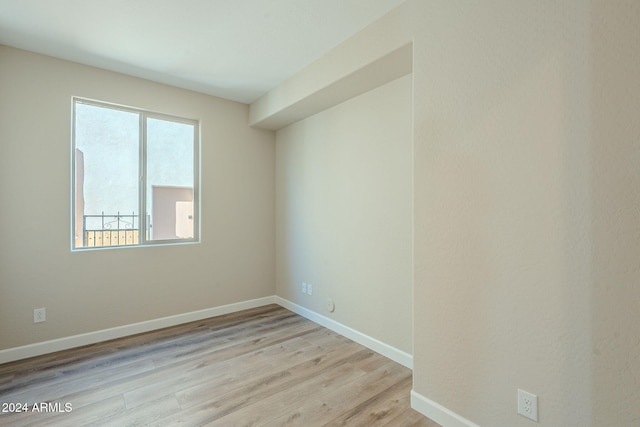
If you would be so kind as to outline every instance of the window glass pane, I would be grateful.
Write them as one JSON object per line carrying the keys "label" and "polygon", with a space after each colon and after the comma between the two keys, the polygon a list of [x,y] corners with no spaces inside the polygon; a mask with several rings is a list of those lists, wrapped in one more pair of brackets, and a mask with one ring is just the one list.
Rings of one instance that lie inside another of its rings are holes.
{"label": "window glass pane", "polygon": [[138,235],[139,185],[139,115],[136,113],[75,102],[75,247],[116,246],[138,244],[140,240]]}
{"label": "window glass pane", "polygon": [[195,126],[191,124],[153,118],[148,118],[146,122],[146,194],[147,212],[150,224],[149,233],[149,240],[168,240],[194,238],[194,154]]}

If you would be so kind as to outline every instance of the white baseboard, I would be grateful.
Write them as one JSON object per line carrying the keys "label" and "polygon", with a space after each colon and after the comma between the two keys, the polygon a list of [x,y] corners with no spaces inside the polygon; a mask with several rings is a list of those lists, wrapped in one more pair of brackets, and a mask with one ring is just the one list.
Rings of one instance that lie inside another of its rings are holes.
{"label": "white baseboard", "polygon": [[87,333],[8,349],[0,350],[0,364],[36,356],[118,338],[200,320],[275,303],[275,297],[271,296],[225,305],[151,320]]}
{"label": "white baseboard", "polygon": [[379,353],[411,369],[413,368],[413,359],[411,355],[331,319],[277,296],[270,296],[261,298],[200,310],[102,330],[6,349],[0,351],[0,364],[105,341],[199,320],[231,313],[275,303],[320,325],[327,328]]}
{"label": "white baseboard", "polygon": [[398,349],[331,319],[278,296],[275,296],[275,303],[318,324],[350,339],[402,365],[413,370],[413,359],[412,355]]}
{"label": "white baseboard", "polygon": [[414,389],[411,392],[411,407],[422,414],[444,427],[479,427],[478,425],[470,421],[448,409],[418,393]]}
{"label": "white baseboard", "polygon": [[[105,341],[199,320],[272,304],[277,304],[316,323],[352,340],[408,368],[413,370],[413,359],[412,355],[391,346],[327,317],[310,310],[278,296],[270,296],[261,298],[146,321],[53,340],[8,349],[0,350],[0,364]],[[479,426],[433,401],[412,390],[411,395],[411,407],[426,416],[445,427],[479,427]]]}

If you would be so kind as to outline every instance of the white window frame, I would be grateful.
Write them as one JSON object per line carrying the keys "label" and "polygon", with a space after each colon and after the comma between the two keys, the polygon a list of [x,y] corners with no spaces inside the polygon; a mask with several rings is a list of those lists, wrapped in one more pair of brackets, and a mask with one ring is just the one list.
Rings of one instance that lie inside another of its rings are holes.
{"label": "white window frame", "polygon": [[[200,183],[201,179],[200,170],[200,121],[196,119],[191,119],[169,114],[156,112],[148,110],[75,96],[72,99],[71,150],[71,228],[70,236],[72,251],[96,250],[166,245],[178,245],[188,243],[200,243]],[[91,247],[75,246],[76,215],[75,211],[76,207],[76,107],[78,103],[138,114],[139,118],[139,140],[138,144],[139,152],[138,208],[139,212],[138,218],[139,222],[139,243],[128,245],[100,246]],[[193,238],[165,239],[147,239],[145,231],[149,228],[146,212],[151,208],[147,206],[147,122],[148,118],[187,124],[194,126],[193,167],[194,174],[193,191]]]}

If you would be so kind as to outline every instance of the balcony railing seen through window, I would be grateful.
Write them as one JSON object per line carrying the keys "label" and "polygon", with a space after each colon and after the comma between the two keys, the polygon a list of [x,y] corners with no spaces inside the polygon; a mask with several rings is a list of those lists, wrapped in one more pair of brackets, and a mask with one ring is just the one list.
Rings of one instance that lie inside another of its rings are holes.
{"label": "balcony railing seen through window", "polygon": [[96,215],[83,215],[83,247],[105,247],[135,245],[140,244],[140,235],[139,216],[134,213],[130,214],[107,214],[103,213]]}

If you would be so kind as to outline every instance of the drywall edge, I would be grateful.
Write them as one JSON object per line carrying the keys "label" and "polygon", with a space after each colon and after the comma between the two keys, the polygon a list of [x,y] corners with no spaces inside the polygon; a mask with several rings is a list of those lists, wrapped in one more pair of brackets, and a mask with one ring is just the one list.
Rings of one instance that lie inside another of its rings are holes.
{"label": "drywall edge", "polygon": [[249,116],[250,126],[263,129],[276,130],[303,119],[352,98],[376,88],[412,72],[413,66],[413,42],[408,42],[370,61],[347,70],[345,74],[332,80],[314,81],[306,85],[299,85],[292,87],[286,83],[268,93],[250,105]]}

